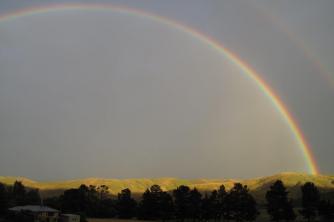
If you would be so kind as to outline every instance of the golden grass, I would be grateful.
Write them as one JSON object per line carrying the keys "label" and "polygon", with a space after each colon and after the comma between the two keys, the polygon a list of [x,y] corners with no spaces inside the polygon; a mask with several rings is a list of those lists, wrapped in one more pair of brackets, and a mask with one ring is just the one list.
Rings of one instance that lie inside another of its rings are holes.
{"label": "golden grass", "polygon": [[107,185],[111,193],[116,194],[123,189],[128,188],[134,193],[142,193],[149,187],[154,184],[157,184],[161,186],[163,190],[172,190],[181,185],[186,185],[190,187],[196,187],[200,190],[210,190],[217,189],[222,183],[229,190],[235,182],[240,182],[248,186],[251,191],[260,193],[265,190],[275,181],[279,179],[282,180],[287,187],[294,187],[299,186],[309,181],[315,183],[320,188],[328,190],[334,190],[334,176],[318,175],[311,175],[299,173],[280,173],[272,176],[241,180],[211,179],[201,179],[189,180],[173,178],[140,179],[114,179],[92,178],[80,179],[64,181],[44,182],[38,182],[22,177],[0,177],[0,182],[8,185],[13,184],[16,179],[22,181],[25,186],[30,187],[37,188],[41,190],[62,190],[79,187],[82,184],[98,186],[99,185]]}

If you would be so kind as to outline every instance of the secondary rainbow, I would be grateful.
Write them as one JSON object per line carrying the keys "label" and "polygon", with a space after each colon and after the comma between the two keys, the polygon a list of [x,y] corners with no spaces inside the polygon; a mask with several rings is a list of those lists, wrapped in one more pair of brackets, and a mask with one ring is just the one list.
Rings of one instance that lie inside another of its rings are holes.
{"label": "secondary rainbow", "polygon": [[316,57],[310,48],[302,39],[298,37],[295,33],[288,25],[283,22],[283,20],[278,18],[273,12],[269,11],[268,12],[269,8],[263,8],[263,6],[259,4],[255,4],[252,6],[256,6],[257,12],[257,14],[261,14],[268,20],[276,27],[286,35],[292,43],[296,45],[302,52],[305,57],[309,60],[320,75],[322,75],[327,84],[332,88],[334,88],[334,82],[333,73],[331,73],[327,67],[322,63],[320,59],[316,58]]}
{"label": "secondary rainbow", "polygon": [[81,3],[79,4],[55,4],[38,7],[31,7],[0,15],[0,22],[3,22],[15,19],[20,17],[56,11],[73,10],[107,10],[125,14],[147,18],[179,30],[206,44],[216,50],[220,53],[233,64],[237,66],[247,77],[253,81],[272,103],[276,109],[281,115],[289,127],[297,142],[307,166],[308,172],[312,174],[318,174],[319,172],[315,159],[309,146],[302,132],[298,126],[295,120],[279,97],[271,88],[260,76],[256,71],[234,53],[216,40],[196,30],[177,21],[141,10],[132,8],[107,4],[97,4]]}

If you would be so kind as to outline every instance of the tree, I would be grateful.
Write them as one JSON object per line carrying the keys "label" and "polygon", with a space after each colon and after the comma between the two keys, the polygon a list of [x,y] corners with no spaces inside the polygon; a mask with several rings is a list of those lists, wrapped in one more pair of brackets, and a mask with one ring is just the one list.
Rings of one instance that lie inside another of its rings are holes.
{"label": "tree", "polygon": [[309,222],[317,216],[317,211],[320,198],[320,196],[319,192],[317,188],[313,183],[309,182],[307,182],[301,187],[302,195],[302,210],[300,210],[300,212],[306,220],[307,219]]}
{"label": "tree", "polygon": [[219,217],[220,213],[220,209],[218,196],[218,192],[217,190],[213,190],[211,193],[210,198],[209,196],[210,212],[210,217],[214,219],[215,222]]}
{"label": "tree", "polygon": [[151,197],[152,203],[151,207],[153,219],[161,219],[161,217],[163,209],[161,207],[161,201],[160,199],[163,191],[159,185],[152,185],[150,188],[151,193]]}
{"label": "tree", "polygon": [[108,198],[109,192],[109,187],[105,185],[100,185],[102,186],[98,186],[96,189],[99,194],[100,201],[101,200]]}
{"label": "tree", "polygon": [[189,194],[189,214],[193,221],[195,221],[198,219],[200,219],[201,213],[201,202],[202,196],[200,192],[195,188],[191,190]]}
{"label": "tree", "polygon": [[230,213],[229,217],[234,220],[237,221],[242,221],[246,220],[251,221],[255,220],[258,214],[257,205],[255,199],[249,194],[249,190],[246,185],[245,187],[240,183],[235,183],[234,186],[227,195],[226,197],[226,201],[229,206],[229,213]]}
{"label": "tree", "polygon": [[12,197],[14,201],[14,205],[23,205],[25,204],[26,192],[25,187],[22,183],[21,181],[15,181],[12,190]]}
{"label": "tree", "polygon": [[86,221],[85,217],[108,218],[116,216],[115,201],[110,198],[107,186],[101,186],[97,187],[92,185],[88,186],[83,184],[78,188],[65,190],[63,194],[58,198],[49,198],[45,200],[45,203],[58,209],[65,213],[75,213],[80,215],[81,221]]}
{"label": "tree", "polygon": [[132,197],[131,194],[131,190],[129,189],[124,189],[121,191],[122,192],[118,194],[116,207],[118,212],[118,216],[123,219],[130,219],[134,217],[135,216],[136,202]]}
{"label": "tree", "polygon": [[321,200],[319,203],[318,208],[319,216],[321,217],[322,221],[326,222],[329,221],[333,221],[334,219],[334,204],[330,204],[332,203],[328,200]]}
{"label": "tree", "polygon": [[0,215],[4,215],[7,210],[9,204],[8,201],[9,201],[8,197],[8,193],[7,188],[4,184],[0,183]]}
{"label": "tree", "polygon": [[296,216],[293,210],[292,201],[288,199],[288,193],[282,181],[278,180],[270,187],[266,194],[267,207],[267,211],[273,221],[288,220],[286,221],[293,220],[297,217]]}
{"label": "tree", "polygon": [[73,213],[84,214],[90,217],[100,217],[101,209],[100,211],[101,205],[101,201],[99,198],[99,194],[97,191],[94,186],[87,187],[86,185],[81,185],[79,188],[75,189],[71,189],[64,191],[64,193],[60,198],[60,202],[62,211],[66,213]]}
{"label": "tree", "polygon": [[173,190],[174,201],[175,205],[175,214],[176,218],[183,222],[184,220],[185,219],[189,217],[190,211],[190,202],[189,204],[190,198],[190,188],[187,186],[182,185]]}
{"label": "tree", "polygon": [[60,198],[61,206],[61,210],[66,213],[76,212],[75,213],[83,212],[85,211],[84,206],[85,200],[82,199],[78,189],[71,189],[64,191],[64,193]]}
{"label": "tree", "polygon": [[108,197],[103,199],[98,202],[99,203],[98,207],[99,205],[96,215],[96,217],[103,218],[109,218],[116,217],[117,213],[116,206],[116,201]]}
{"label": "tree", "polygon": [[208,221],[213,218],[212,217],[211,202],[209,195],[206,192],[201,202],[201,219],[205,219],[203,220]]}
{"label": "tree", "polygon": [[144,220],[148,220],[152,219],[151,206],[153,205],[152,200],[151,193],[150,189],[146,189],[142,196],[142,200],[139,202],[137,215],[138,219]]}
{"label": "tree", "polygon": [[[152,220],[161,219],[164,217],[168,217],[168,214],[165,214],[163,207],[163,205],[167,204],[170,208],[168,201],[169,203],[168,197],[164,193],[160,187],[159,185],[152,185],[150,188],[145,191],[142,197],[142,199],[139,205],[138,211],[138,215],[139,219]],[[167,202],[162,202],[162,200],[167,201]]]}
{"label": "tree", "polygon": [[225,218],[227,213],[226,199],[227,193],[224,185],[221,185],[218,190],[218,196],[219,212],[219,219]]}
{"label": "tree", "polygon": [[159,205],[159,216],[162,221],[168,220],[173,218],[174,206],[173,200],[171,196],[168,192],[162,192],[160,196]]}
{"label": "tree", "polygon": [[55,197],[50,197],[43,199],[43,203],[47,206],[57,209],[61,209],[61,201],[59,196],[53,196]]}
{"label": "tree", "polygon": [[40,196],[39,191],[38,189],[29,189],[31,190],[27,191],[25,199],[25,203],[28,204],[36,205],[41,204],[41,200]]}

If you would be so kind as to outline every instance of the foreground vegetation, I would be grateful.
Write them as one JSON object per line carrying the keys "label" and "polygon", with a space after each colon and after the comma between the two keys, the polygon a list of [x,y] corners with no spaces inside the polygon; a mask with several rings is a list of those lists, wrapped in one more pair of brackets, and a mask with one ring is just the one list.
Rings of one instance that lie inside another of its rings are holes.
{"label": "foreground vegetation", "polygon": [[[334,204],[327,200],[321,200],[320,194],[318,188],[311,182],[307,182],[301,186],[301,206],[297,209],[284,184],[281,180],[277,180],[267,189],[265,197],[266,201],[265,205],[259,205],[249,191],[247,186],[240,183],[235,183],[231,189],[227,190],[224,185],[210,192],[202,193],[195,188],[182,185],[169,192],[163,191],[159,185],[153,185],[144,192],[139,201],[134,200],[130,189],[124,189],[114,197],[110,194],[108,186],[104,185],[97,186],[89,185],[91,186],[82,185],[78,188],[67,189],[60,197],[46,198],[43,204],[59,209],[64,213],[76,213],[81,215],[82,221],[86,221],[86,217],[97,218],[115,218],[122,219],[157,220],[168,221],[166,220],[181,221],[219,221],[223,220],[244,221],[253,221],[258,219],[260,214],[262,219],[277,221],[294,221],[299,214],[304,220],[311,221],[316,219],[326,221],[334,221]],[[9,207],[20,205],[33,204],[40,204],[40,199],[38,190],[34,189],[28,189],[20,182],[16,180],[12,186],[6,186],[0,183],[0,215],[5,215]]]}

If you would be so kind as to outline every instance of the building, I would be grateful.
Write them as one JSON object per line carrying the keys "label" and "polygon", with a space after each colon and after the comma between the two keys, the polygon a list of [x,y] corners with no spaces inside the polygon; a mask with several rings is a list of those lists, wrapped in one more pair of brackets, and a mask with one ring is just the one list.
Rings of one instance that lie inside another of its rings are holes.
{"label": "building", "polygon": [[60,222],[80,222],[80,215],[70,214],[61,214],[60,217]]}
{"label": "building", "polygon": [[40,222],[58,222],[59,220],[59,211],[55,209],[46,206],[36,205],[27,205],[25,206],[18,206],[11,208],[9,208],[9,211],[15,218],[20,219],[25,221]]}

